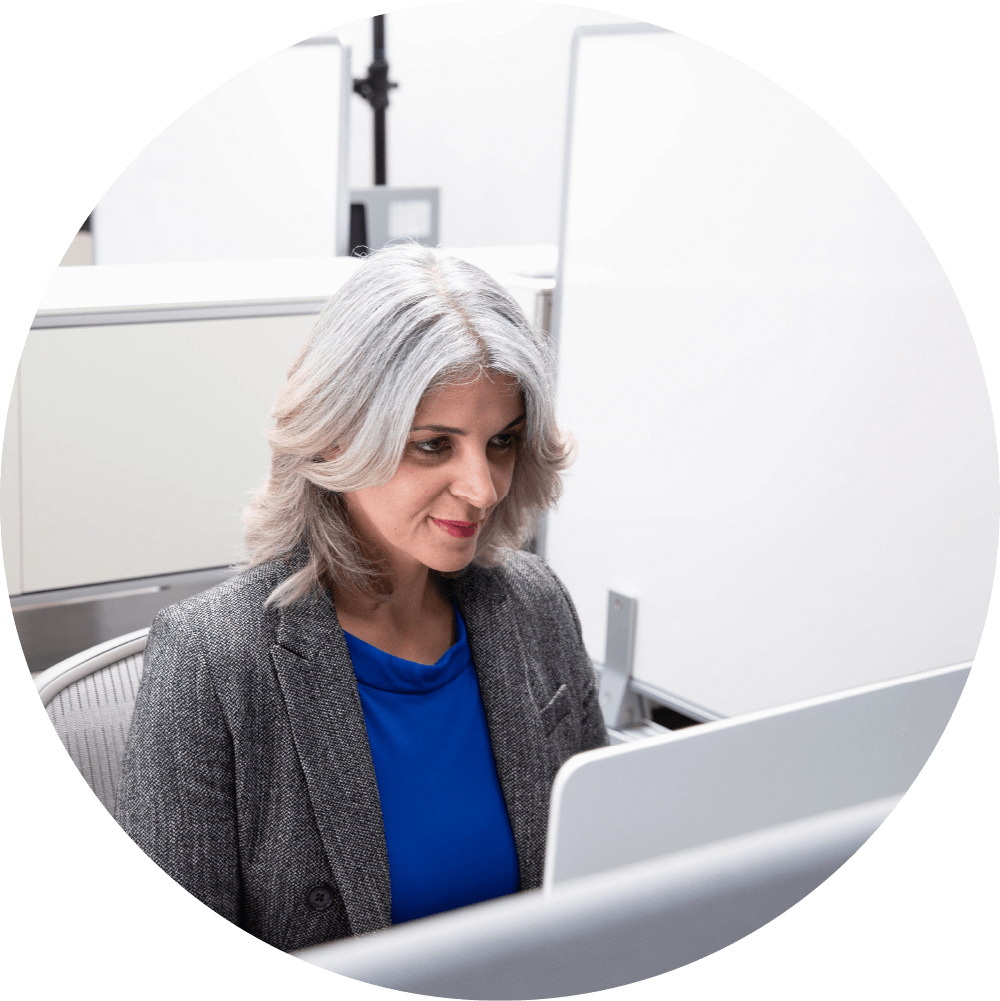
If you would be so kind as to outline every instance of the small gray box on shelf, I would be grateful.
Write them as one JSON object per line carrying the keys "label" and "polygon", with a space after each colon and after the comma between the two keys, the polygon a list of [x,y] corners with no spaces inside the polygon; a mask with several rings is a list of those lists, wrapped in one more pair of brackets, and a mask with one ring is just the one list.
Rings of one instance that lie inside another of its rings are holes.
{"label": "small gray box on shelf", "polygon": [[349,254],[362,253],[380,249],[391,242],[411,240],[426,246],[438,246],[439,189],[403,187],[376,186],[352,189],[350,193],[350,223]]}

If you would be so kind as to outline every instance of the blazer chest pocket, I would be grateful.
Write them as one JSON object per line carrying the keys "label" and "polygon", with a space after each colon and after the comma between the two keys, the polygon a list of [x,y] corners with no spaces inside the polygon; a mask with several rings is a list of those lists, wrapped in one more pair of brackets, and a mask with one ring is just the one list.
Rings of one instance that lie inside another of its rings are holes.
{"label": "blazer chest pocket", "polygon": [[572,706],[568,686],[563,682],[546,704],[539,712],[545,733],[549,734],[567,714]]}

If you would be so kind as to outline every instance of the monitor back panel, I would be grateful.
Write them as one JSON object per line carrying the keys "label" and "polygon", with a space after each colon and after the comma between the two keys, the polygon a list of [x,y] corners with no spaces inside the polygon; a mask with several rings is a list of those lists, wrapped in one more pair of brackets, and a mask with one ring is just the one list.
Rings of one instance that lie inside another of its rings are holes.
{"label": "monitor back panel", "polygon": [[554,783],[546,859],[545,886],[820,814],[904,793],[916,777],[946,726],[968,674],[969,665],[959,665],[814,700],[711,723],[638,742],[601,749],[576,756],[564,765]]}

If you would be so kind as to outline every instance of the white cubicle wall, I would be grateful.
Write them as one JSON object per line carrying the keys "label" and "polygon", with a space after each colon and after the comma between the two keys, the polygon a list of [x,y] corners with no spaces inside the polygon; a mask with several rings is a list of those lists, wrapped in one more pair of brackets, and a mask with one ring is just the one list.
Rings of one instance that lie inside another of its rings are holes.
{"label": "white cubicle wall", "polygon": [[268,471],[269,451],[263,434],[275,396],[322,303],[361,261],[330,257],[324,260],[127,266],[59,269],[25,345],[18,373],[19,413],[20,581],[7,581],[11,593],[44,591],[227,565],[243,557],[241,509]]}
{"label": "white cubicle wall", "polygon": [[93,213],[94,263],[102,265],[166,262],[319,257],[347,253],[349,218],[348,191],[349,102],[352,92],[350,51],[334,37],[318,36],[269,57],[224,84],[188,110],[142,151],[104,195]]}
{"label": "white cubicle wall", "polygon": [[[590,655],[603,661],[608,589],[639,599],[634,675],[639,685],[715,715],[727,716],[973,659],[983,626],[995,565],[998,503],[996,449],[986,387],[971,337],[949,282],[915,223],[875,172],[844,139],[789,94],[737,62],[675,33],[629,27],[578,33],[567,154],[567,180],[554,321],[560,355],[558,412],[579,446],[559,509],[548,521],[547,555],[577,602]],[[630,79],[629,100],[622,100],[620,81]]]}
{"label": "white cubicle wall", "polygon": [[0,454],[0,541],[3,551],[3,559],[8,589],[11,593],[19,593],[21,580],[20,465],[20,381],[16,375],[7,411],[2,450]]}

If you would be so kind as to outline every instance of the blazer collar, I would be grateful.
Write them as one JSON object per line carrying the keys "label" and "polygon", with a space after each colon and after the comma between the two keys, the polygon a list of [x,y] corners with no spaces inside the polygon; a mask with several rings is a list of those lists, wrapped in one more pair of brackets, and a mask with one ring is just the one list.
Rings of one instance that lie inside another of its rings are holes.
{"label": "blazer collar", "polygon": [[511,598],[497,571],[471,566],[452,582],[453,594],[466,624],[471,653],[476,670],[500,784],[507,808],[518,856],[522,890],[539,887],[542,880],[550,788],[554,773],[541,717],[532,697],[528,676],[528,666]]}
{"label": "blazer collar", "polygon": [[330,595],[324,589],[279,610],[276,643],[271,647],[272,658],[321,837],[354,934],[360,934],[386,927],[391,923],[390,877],[378,790],[358,689],[348,651]]}

